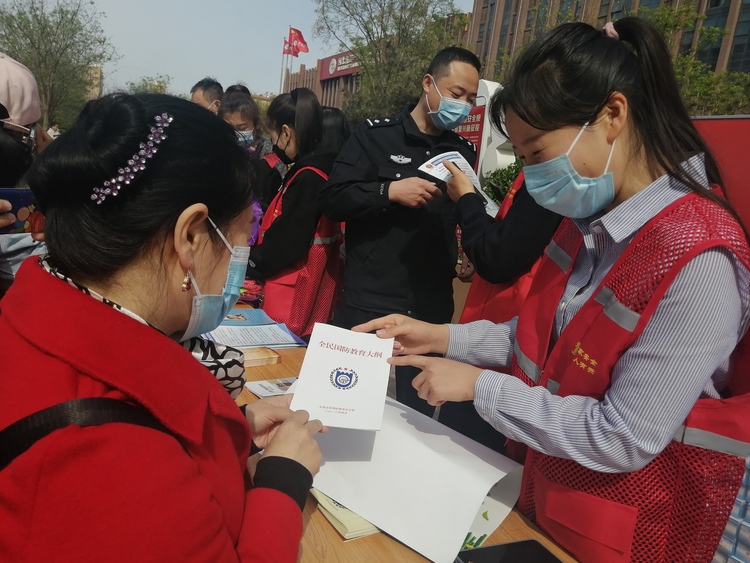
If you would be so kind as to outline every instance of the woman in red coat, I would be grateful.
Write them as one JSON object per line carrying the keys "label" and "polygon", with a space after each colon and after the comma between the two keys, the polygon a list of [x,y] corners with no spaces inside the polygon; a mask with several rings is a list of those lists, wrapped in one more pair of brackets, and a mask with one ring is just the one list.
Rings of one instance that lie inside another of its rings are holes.
{"label": "woman in red coat", "polygon": [[[236,143],[233,128],[192,103],[161,95],[111,95],[89,104],[70,131],[36,161],[27,179],[46,217],[47,257],[28,259],[20,269],[16,283],[0,303],[0,348],[4,367],[0,383],[0,441],[0,561],[39,561],[53,553],[61,561],[296,561],[302,530],[302,505],[322,458],[313,437],[322,427],[303,411],[291,412],[286,401],[252,403],[244,415],[214,375],[185,348],[197,346],[195,337],[216,327],[237,299],[248,258],[247,240],[252,221],[252,189],[245,152]],[[60,428],[36,439],[28,429],[16,430],[39,415]],[[203,343],[203,356],[230,351]],[[249,464],[251,445],[265,451]],[[233,366],[217,359],[222,371]],[[76,414],[66,420],[59,409]]]}

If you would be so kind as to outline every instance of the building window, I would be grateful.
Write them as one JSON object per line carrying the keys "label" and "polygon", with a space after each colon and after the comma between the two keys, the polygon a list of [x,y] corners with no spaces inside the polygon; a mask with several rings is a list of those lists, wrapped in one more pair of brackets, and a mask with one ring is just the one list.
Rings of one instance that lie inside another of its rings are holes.
{"label": "building window", "polygon": [[[709,4],[706,13],[706,17],[702,26],[709,27],[725,28],[729,10],[729,0],[709,0]],[[713,44],[708,46],[695,55],[697,59],[707,64],[715,70],[718,59],[721,46],[721,39]]]}
{"label": "building window", "polygon": [[614,0],[612,7],[611,16],[612,20],[616,20],[626,16],[630,12],[632,4],[632,0]]}
{"label": "building window", "polygon": [[736,29],[732,44],[727,70],[738,72],[750,72],[750,2],[745,1],[742,5],[740,12]]}

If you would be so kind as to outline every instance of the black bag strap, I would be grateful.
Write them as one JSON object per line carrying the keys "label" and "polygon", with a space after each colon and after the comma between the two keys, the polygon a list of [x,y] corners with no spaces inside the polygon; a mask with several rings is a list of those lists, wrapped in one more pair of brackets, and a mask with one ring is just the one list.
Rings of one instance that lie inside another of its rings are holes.
{"label": "black bag strap", "polygon": [[105,398],[83,398],[72,400],[48,407],[19,420],[0,431],[0,471],[4,469],[17,457],[29,449],[33,444],[57,430],[71,425],[82,426],[95,426],[115,422],[133,424],[158,430],[171,435],[180,442],[178,437],[161,423],[152,413],[142,406],[130,404],[120,400]]}

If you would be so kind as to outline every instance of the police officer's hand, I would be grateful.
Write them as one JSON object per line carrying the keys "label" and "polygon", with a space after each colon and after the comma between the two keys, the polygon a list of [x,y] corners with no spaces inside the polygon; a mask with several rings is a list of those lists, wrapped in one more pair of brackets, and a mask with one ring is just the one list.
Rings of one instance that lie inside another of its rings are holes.
{"label": "police officer's hand", "polygon": [[453,202],[457,202],[462,196],[468,193],[475,193],[475,188],[468,176],[451,161],[444,161],[445,168],[454,176],[446,182],[447,188],[447,193]]}
{"label": "police officer's hand", "polygon": [[457,276],[459,280],[465,283],[472,281],[475,273],[475,267],[464,254],[459,269]]}
{"label": "police officer's hand", "polygon": [[392,182],[388,189],[388,196],[390,201],[411,208],[419,208],[425,206],[432,199],[441,195],[440,189],[433,183],[418,177],[410,177],[404,179]]}

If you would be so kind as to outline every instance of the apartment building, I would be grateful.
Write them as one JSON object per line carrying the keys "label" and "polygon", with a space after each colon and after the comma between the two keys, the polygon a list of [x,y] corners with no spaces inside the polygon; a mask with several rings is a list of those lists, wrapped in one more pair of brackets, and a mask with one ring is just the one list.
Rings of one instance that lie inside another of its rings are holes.
{"label": "apartment building", "polygon": [[[502,66],[521,47],[557,23],[574,20],[588,22],[601,28],[607,21],[637,12],[641,7],[654,8],[664,4],[670,5],[681,0],[475,0],[471,25],[469,32],[469,44],[484,63],[483,77],[489,79],[496,77]],[[707,18],[697,25],[725,28],[729,31],[721,41],[702,52],[698,58],[718,71],[724,70],[750,72],[750,0],[699,0],[698,11]],[[680,42],[680,49],[687,49],[694,45],[695,35],[694,31],[684,32]]]}

